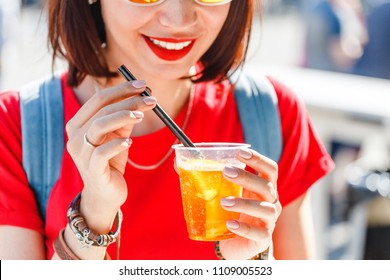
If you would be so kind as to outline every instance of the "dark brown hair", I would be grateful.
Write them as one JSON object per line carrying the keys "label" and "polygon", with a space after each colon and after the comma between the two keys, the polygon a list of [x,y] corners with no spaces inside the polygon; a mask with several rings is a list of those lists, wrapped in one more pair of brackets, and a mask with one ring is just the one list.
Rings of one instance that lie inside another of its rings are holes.
{"label": "dark brown hair", "polygon": [[[90,6],[87,0],[47,0],[49,26],[48,35],[49,42],[53,50],[53,66],[57,56],[64,58],[68,61],[68,86],[78,86],[87,74],[98,77],[114,77],[118,74],[110,71],[102,51],[101,44],[105,40],[104,25],[100,11],[100,1]],[[233,0],[229,12],[228,17],[217,38],[208,51],[201,57],[200,62],[204,67],[202,72],[197,77],[196,82],[226,79],[228,75],[238,69],[245,59],[249,42],[251,25],[255,6],[260,6],[260,0]]]}

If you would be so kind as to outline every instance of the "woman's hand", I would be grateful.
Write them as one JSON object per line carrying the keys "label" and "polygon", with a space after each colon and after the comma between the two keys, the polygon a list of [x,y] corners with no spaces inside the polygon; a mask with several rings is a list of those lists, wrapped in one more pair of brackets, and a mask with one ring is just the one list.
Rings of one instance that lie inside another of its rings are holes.
{"label": "woman's hand", "polygon": [[230,197],[221,199],[221,205],[225,210],[237,212],[241,213],[239,221],[231,220],[227,222],[228,229],[238,236],[229,240],[224,240],[220,242],[220,249],[222,254],[225,259],[249,259],[266,250],[270,245],[272,238],[272,234],[282,209],[281,205],[278,199],[277,189],[278,167],[276,163],[268,158],[252,150],[241,150],[238,155],[239,160],[246,164],[258,173],[258,175],[233,167],[225,167],[223,172],[226,179],[243,187],[243,198]]}
{"label": "woman's hand", "polygon": [[[128,156],[128,149],[131,144],[130,136],[134,126],[142,121],[145,111],[153,109],[156,103],[155,97],[144,97],[139,95],[145,88],[145,81],[137,81],[127,82],[97,92],[88,100],[71,120],[67,123],[66,128],[69,138],[67,148],[79,171],[84,183],[80,208],[82,213],[94,213],[96,221],[112,220],[120,206],[124,203],[127,197],[127,187],[123,176]],[[91,216],[88,224],[93,223]],[[111,226],[107,223],[104,227]]]}

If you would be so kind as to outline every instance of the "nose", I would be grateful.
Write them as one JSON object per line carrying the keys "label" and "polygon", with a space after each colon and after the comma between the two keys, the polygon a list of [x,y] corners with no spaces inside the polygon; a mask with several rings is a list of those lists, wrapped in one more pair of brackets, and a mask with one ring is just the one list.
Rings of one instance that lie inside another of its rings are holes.
{"label": "nose", "polygon": [[186,0],[170,0],[164,2],[161,6],[161,11],[159,17],[160,24],[164,26],[169,28],[178,30],[185,29],[195,24],[197,17],[197,6],[195,2],[191,0],[192,1]]}

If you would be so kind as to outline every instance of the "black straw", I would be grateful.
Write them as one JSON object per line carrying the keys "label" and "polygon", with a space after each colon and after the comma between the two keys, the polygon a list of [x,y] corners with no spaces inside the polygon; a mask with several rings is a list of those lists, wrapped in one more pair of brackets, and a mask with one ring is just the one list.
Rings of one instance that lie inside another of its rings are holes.
{"label": "black straw", "polygon": [[[173,133],[179,140],[184,146],[189,147],[195,147],[195,146],[191,141],[185,134],[169,116],[157,103],[154,109],[153,107],[153,110],[156,114]],[[118,70],[127,81],[131,81],[136,80],[135,76],[128,70],[126,66],[123,65],[118,68]],[[141,96],[151,96],[149,88],[145,88],[147,89],[141,93]]]}

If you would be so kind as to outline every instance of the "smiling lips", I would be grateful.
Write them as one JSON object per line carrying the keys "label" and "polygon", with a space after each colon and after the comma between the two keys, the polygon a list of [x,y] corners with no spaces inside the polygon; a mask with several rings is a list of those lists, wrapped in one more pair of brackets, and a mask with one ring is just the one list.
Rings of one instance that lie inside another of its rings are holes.
{"label": "smiling lips", "polygon": [[145,41],[152,51],[160,58],[164,60],[173,61],[178,60],[182,58],[189,53],[192,48],[194,44],[194,40],[185,39],[181,40],[177,39],[161,38],[156,38],[148,37],[144,36]]}

